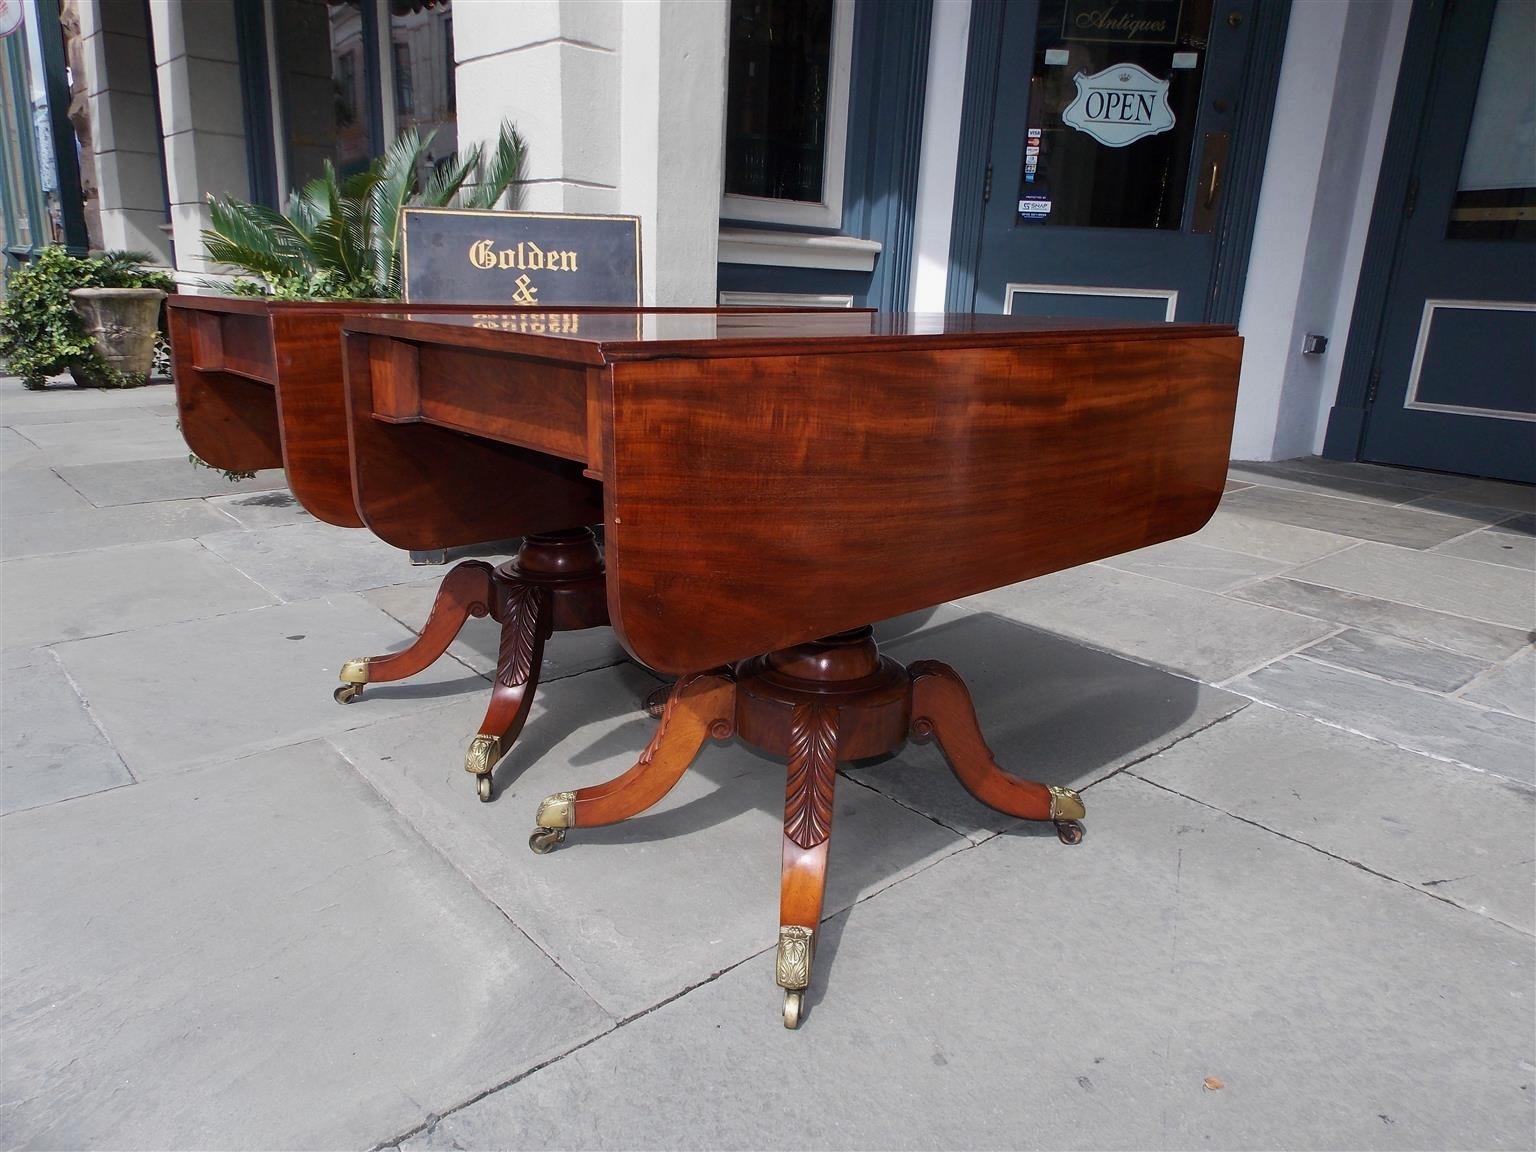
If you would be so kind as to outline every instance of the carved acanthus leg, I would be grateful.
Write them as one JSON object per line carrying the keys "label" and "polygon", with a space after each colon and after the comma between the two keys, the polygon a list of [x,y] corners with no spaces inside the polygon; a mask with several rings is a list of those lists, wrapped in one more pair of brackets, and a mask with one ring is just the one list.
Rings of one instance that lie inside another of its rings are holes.
{"label": "carved acanthus leg", "polygon": [[552,630],[549,592],[539,585],[510,581],[504,584],[497,612],[502,626],[494,686],[488,711],[467,752],[465,768],[475,776],[478,795],[483,802],[491,799],[493,793],[492,772],[496,763],[518,737],[530,711],[537,686],[545,642]]}
{"label": "carved acanthus leg", "polygon": [[834,705],[814,701],[796,704],[792,715],[781,861],[781,913],[775,975],[777,983],[785,989],[783,1018],[785,1027],[795,1029],[800,1022],[804,992],[809,984],[817,934],[821,918],[832,820],[838,746],[838,710]]}
{"label": "carved acanthus leg", "polygon": [[1038,783],[1011,774],[999,768],[981,733],[971,697],[960,675],[947,665],[936,661],[917,661],[907,668],[912,678],[911,730],[915,739],[935,738],[955,774],[973,797],[995,809],[1020,818],[1053,822],[1064,843],[1074,844],[1082,840],[1084,806],[1078,793],[1068,788]]}
{"label": "carved acanthus leg", "polygon": [[456,565],[443,579],[426,623],[417,639],[407,648],[398,653],[347,661],[339,674],[344,684],[333,693],[338,702],[347,704],[361,695],[365,684],[395,681],[407,678],[425,669],[444,654],[470,616],[483,617],[491,612],[495,603],[495,579],[493,566],[483,561],[469,560]]}
{"label": "carved acanthus leg", "polygon": [[672,691],[653,737],[631,770],[605,783],[550,796],[541,803],[536,819],[538,828],[530,838],[530,847],[537,852],[548,852],[564,839],[566,829],[613,824],[641,813],[663,798],[684,774],[707,739],[728,740],[734,732],[735,684],[728,671],[716,670],[682,677]]}

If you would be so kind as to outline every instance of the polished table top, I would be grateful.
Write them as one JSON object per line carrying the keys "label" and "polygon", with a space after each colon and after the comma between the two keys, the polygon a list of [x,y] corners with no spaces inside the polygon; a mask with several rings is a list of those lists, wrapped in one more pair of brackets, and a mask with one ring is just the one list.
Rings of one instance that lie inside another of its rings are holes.
{"label": "polished table top", "polygon": [[[475,442],[493,442],[505,455],[478,469],[485,505],[534,514],[550,500],[574,501],[576,475],[557,471],[564,460],[601,485],[610,613],[619,638],[640,661],[668,673],[696,671],[1187,534],[1207,520],[1223,490],[1242,343],[1227,327],[996,316],[879,314],[581,315],[552,312],[510,315],[380,315],[349,317],[344,325],[354,448],[354,486],[365,521],[387,540],[401,529],[402,473],[358,456],[357,443],[385,426],[404,444],[415,427],[459,432],[451,453],[473,455]],[[554,469],[560,494],[545,496],[537,469]],[[432,468],[455,467],[439,447]]]}
{"label": "polished table top", "polygon": [[1019,343],[1083,343],[1121,339],[1184,339],[1194,335],[1232,335],[1235,330],[1226,326],[956,313],[924,313],[744,311],[665,313],[616,310],[597,314],[568,311],[534,311],[443,314],[407,311],[348,317],[346,329],[487,349],[536,352],[542,356],[595,365],[619,360],[734,356],[791,342],[818,352],[872,349],[881,345],[904,348],[985,347]]}

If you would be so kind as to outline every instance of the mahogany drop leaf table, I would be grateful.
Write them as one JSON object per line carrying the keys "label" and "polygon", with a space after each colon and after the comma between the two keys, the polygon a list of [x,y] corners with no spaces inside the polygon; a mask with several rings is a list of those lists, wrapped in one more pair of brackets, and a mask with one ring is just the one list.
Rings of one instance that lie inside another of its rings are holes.
{"label": "mahogany drop leaf table", "polygon": [[[868,628],[873,622],[1184,535],[1205,523],[1223,493],[1242,345],[1230,327],[1058,320],[1001,316],[832,313],[550,314],[531,326],[459,315],[347,316],[343,337],[354,495],[367,525],[386,540],[401,541],[435,515],[441,492],[479,492],[478,505],[516,501],[537,531],[570,525],[581,495],[601,499],[607,616],[626,649],[646,667],[677,677],[654,735],[631,769],[611,781],[555,794],[539,805],[531,847],[549,852],[574,829],[614,823],[643,812],[669,792],[709,740],[741,739],[787,762],[776,982],[784,989],[784,1025],[798,1026],[819,932],[838,763],[893,752],[910,737],[936,740],[963,786],[985,804],[1021,818],[1054,822],[1064,842],[1081,839],[1083,804],[1076,792],[1016,777],[995,763],[960,673],[932,660],[902,666],[880,654]],[[431,453],[414,472],[371,462],[366,440],[376,432],[453,434],[460,453]],[[548,625],[538,623],[518,643],[535,652]],[[494,463],[466,445],[496,446]]]}

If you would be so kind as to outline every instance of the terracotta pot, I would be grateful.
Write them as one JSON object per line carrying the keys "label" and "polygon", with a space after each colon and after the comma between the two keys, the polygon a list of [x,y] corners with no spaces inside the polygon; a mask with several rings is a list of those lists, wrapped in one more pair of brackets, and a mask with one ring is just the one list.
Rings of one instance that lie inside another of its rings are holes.
{"label": "terracotta pot", "polygon": [[70,291],[72,307],[81,316],[100,358],[113,372],[100,379],[97,373],[72,365],[71,372],[79,384],[97,387],[144,383],[151,369],[160,308],[166,294],[155,288],[81,288]]}

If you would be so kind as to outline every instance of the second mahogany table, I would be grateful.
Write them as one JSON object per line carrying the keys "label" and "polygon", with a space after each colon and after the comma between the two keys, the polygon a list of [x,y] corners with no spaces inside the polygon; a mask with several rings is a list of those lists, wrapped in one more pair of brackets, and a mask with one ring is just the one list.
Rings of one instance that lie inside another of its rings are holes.
{"label": "second mahogany table", "polygon": [[[709,739],[739,738],[787,761],[777,965],[787,1027],[798,1025],[819,926],[838,763],[894,752],[910,737],[936,739],[961,783],[982,802],[1020,818],[1052,821],[1068,844],[1082,838],[1080,796],[1004,772],[987,747],[961,674],[933,660],[902,666],[877,652],[870,623],[1191,533],[1208,519],[1223,492],[1242,345],[1230,328],[960,315],[631,315],[574,316],[540,334],[476,326],[469,317],[349,317],[344,338],[354,489],[365,522],[386,540],[408,530],[422,503],[356,449],[359,428],[433,426],[526,451],[522,466],[601,484],[608,615],[621,642],[641,664],[678,677],[653,738],[629,771],[608,782],[552,795],[540,805],[530,846],[548,852],[572,829],[618,822],[645,810],[667,794]],[[496,475],[476,470],[487,504],[501,497]],[[522,472],[507,483],[523,500],[533,491]]]}

